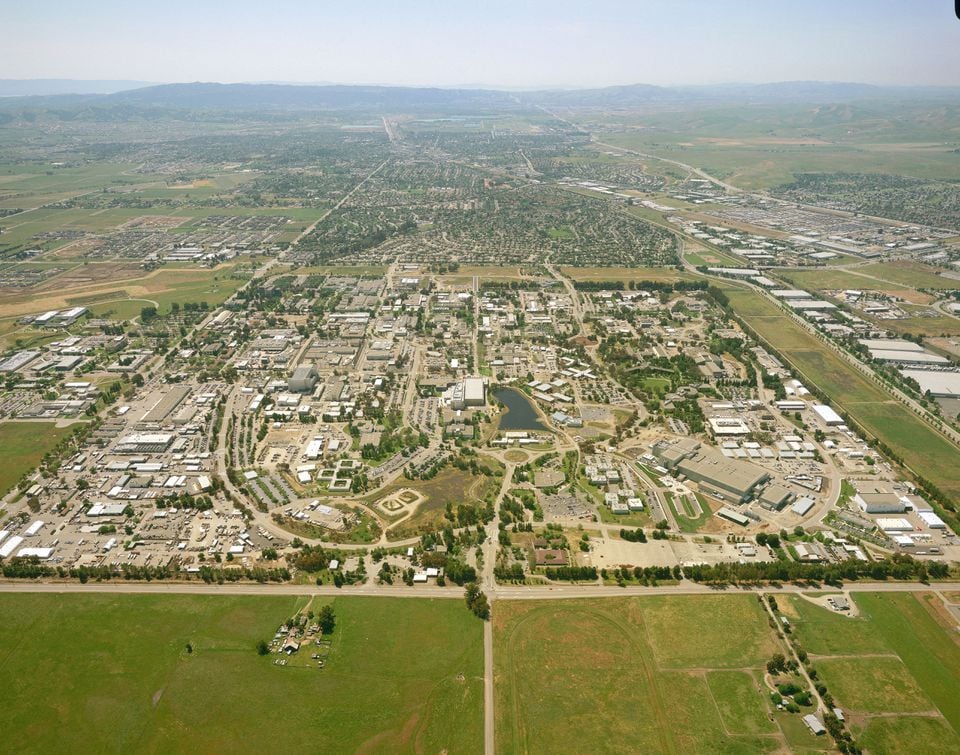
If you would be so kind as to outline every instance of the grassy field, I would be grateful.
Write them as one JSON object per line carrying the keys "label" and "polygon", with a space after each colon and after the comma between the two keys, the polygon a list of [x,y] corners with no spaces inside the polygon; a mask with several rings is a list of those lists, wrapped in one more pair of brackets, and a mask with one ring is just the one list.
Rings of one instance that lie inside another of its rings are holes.
{"label": "grassy field", "polygon": [[319,751],[324,752],[481,752],[483,739],[482,625],[459,601],[339,597],[332,601],[338,620],[325,669],[304,665],[280,667],[254,650],[258,640],[271,638],[279,625],[306,602],[305,598],[193,596],[0,594],[0,608],[6,618],[0,630],[0,661],[7,677],[5,701],[0,713],[7,748],[20,752],[74,751],[225,752]]}
{"label": "grassy field", "polygon": [[0,316],[11,317],[53,309],[104,302],[119,303],[127,299],[137,300],[136,312],[153,301],[162,313],[169,312],[171,303],[206,302],[212,307],[219,305],[246,282],[246,276],[233,277],[234,265],[224,265],[215,269],[199,268],[163,268],[144,275],[142,271],[137,271],[127,278],[111,275],[109,269],[96,272],[88,279],[78,282],[61,278],[56,289],[5,296],[0,304]]}
{"label": "grassy field", "polygon": [[507,752],[582,752],[599,748],[613,752],[666,752],[738,753],[825,750],[830,744],[772,714],[760,681],[764,661],[779,647],[755,596],[687,596],[567,601],[499,601],[494,605],[495,685],[498,751]]}
{"label": "grassy field", "polygon": [[820,269],[816,270],[788,270],[780,273],[783,277],[798,287],[815,291],[839,290],[850,289],[882,292],[902,298],[909,296],[911,292],[910,287],[887,280],[878,280],[876,275],[869,277],[842,269]]}
{"label": "grassy field", "polygon": [[445,509],[448,502],[453,504],[454,508],[461,503],[482,505],[482,497],[490,485],[499,485],[499,479],[474,474],[451,467],[446,467],[430,480],[401,480],[378,492],[374,499],[380,500],[401,489],[408,488],[418,491],[425,496],[425,500],[418,504],[412,514],[389,529],[388,537],[392,539],[401,539],[439,528],[447,521],[444,517]]}
{"label": "grassy field", "polygon": [[574,267],[562,266],[559,271],[564,275],[574,281],[637,281],[670,282],[694,280],[699,278],[685,271],[666,267],[651,268],[647,267],[626,268],[620,267]]}
{"label": "grassy field", "polygon": [[764,338],[768,340],[798,370],[805,381],[818,387],[831,398],[833,405],[842,409],[901,456],[909,467],[935,484],[948,495],[960,496],[960,469],[956,462],[958,452],[955,446],[931,429],[909,410],[896,402],[884,391],[866,378],[789,317],[773,303],[756,293],[727,286],[726,292],[734,309]]}
{"label": "grassy field", "polygon": [[902,594],[860,593],[854,597],[862,615],[856,618],[842,617],[796,596],[781,601],[793,625],[796,638],[804,646],[839,706],[845,710],[852,730],[863,746],[874,752],[943,752],[960,750],[960,703],[955,692],[960,686],[960,643],[957,639],[954,621],[948,617],[935,594]]}
{"label": "grassy field", "polygon": [[712,511],[704,498],[699,497],[700,507],[700,513],[695,515],[692,504],[687,496],[674,496],[670,493],[666,493],[666,498],[679,528],[682,532],[693,533],[698,531],[711,519]]}
{"label": "grassy field", "polygon": [[[915,119],[894,123],[887,113],[858,114],[854,122],[842,120],[826,123],[834,116],[801,111],[794,106],[757,106],[735,112],[724,108],[643,114],[645,129],[603,134],[603,142],[690,164],[746,189],[762,189],[788,182],[799,172],[836,172],[887,173],[952,180],[960,164],[960,157],[945,151],[940,143],[943,131]],[[637,120],[628,115],[621,119],[629,128]],[[610,117],[600,117],[610,125]]]}
{"label": "grassy field", "polygon": [[903,260],[897,260],[888,262],[872,264],[858,268],[858,271],[889,281],[913,288],[924,288],[948,290],[957,288],[958,284],[957,280],[939,276],[937,268],[918,262]]}
{"label": "grassy field", "polygon": [[35,468],[43,456],[57,444],[59,440],[73,432],[72,428],[57,428],[53,422],[2,422],[0,426],[0,496],[6,494],[20,479],[24,474]]}

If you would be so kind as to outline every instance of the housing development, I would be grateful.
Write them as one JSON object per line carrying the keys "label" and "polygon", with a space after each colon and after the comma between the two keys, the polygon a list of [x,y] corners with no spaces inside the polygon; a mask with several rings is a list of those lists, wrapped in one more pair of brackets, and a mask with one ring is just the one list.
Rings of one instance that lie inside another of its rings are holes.
{"label": "housing development", "polygon": [[[956,751],[960,745],[957,565],[960,561],[960,216],[956,211],[957,127],[954,94],[884,95],[904,141],[942,107],[942,166],[896,183],[900,159],[928,160],[928,146],[898,146],[869,134],[867,115],[810,121],[809,109],[842,107],[831,88],[776,98],[632,93],[574,92],[255,86],[211,91],[201,84],[160,86],[69,102],[1,102],[3,153],[0,163],[0,607],[13,618],[0,643],[14,678],[31,672],[15,643],[55,616],[97,647],[111,631],[129,636],[115,651],[129,686],[129,716],[154,716],[126,738],[112,734],[98,708],[87,731],[44,733],[19,706],[0,715],[20,749],[245,749],[286,746],[334,751]],[[256,732],[243,717],[244,699],[259,693],[272,708],[312,697],[325,711],[301,727],[292,713]],[[18,689],[80,721],[64,669]],[[223,677],[221,733],[204,726],[202,681]],[[805,169],[806,151],[830,142],[840,167]],[[783,150],[784,180],[765,177],[771,143]],[[911,203],[918,190],[943,196],[940,212]],[[76,646],[44,639],[59,666]],[[887,188],[884,202],[863,189],[873,171]],[[143,633],[123,615],[142,608]]]}

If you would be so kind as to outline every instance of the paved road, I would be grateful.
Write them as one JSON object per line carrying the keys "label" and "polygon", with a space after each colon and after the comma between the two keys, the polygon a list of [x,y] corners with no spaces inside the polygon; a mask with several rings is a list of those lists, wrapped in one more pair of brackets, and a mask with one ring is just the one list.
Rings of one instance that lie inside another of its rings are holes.
{"label": "paved road", "polygon": [[[75,593],[251,595],[346,595],[383,597],[463,599],[463,591],[457,586],[441,587],[426,585],[413,586],[368,584],[350,587],[280,584],[210,584],[199,582],[131,582],[117,581],[82,584],[75,582],[43,582],[22,580],[0,582],[0,593]],[[816,588],[785,584],[778,588],[770,587],[731,586],[720,588],[684,580],[678,585],[617,587],[594,585],[521,586],[499,585],[487,591],[488,598],[496,600],[548,600],[660,595],[690,595],[764,593],[796,594],[813,591],[819,592],[836,590],[827,586]],[[840,590],[844,592],[882,592],[886,593],[929,592],[945,588],[956,589],[960,583],[878,582],[846,582]]]}

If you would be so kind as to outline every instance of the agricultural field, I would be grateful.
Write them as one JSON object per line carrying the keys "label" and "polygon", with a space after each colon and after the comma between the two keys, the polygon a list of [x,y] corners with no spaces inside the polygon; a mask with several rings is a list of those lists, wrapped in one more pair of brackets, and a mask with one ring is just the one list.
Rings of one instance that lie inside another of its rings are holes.
{"label": "agricultural field", "polygon": [[[815,108],[786,104],[730,108],[694,109],[644,114],[642,130],[632,129],[638,119],[631,115],[592,115],[606,131],[603,142],[694,165],[745,189],[766,189],[794,183],[799,174],[866,174],[872,182],[888,181],[894,177],[950,181],[956,177],[960,157],[943,146],[943,130],[951,125],[944,113],[933,119],[921,105],[901,105],[896,119],[891,119],[889,109],[854,107],[838,104]],[[863,212],[877,211],[876,199],[863,203]],[[589,114],[579,119],[579,125],[591,127]]]}
{"label": "agricultural field", "polygon": [[725,290],[732,306],[759,335],[767,340],[789,360],[808,384],[815,385],[831,398],[833,405],[842,409],[901,456],[910,468],[932,482],[949,495],[960,495],[960,469],[956,464],[956,447],[927,426],[909,410],[896,402],[880,388],[869,382],[858,372],[786,315],[774,304],[757,294],[728,286]]}
{"label": "agricultural field", "polygon": [[55,447],[60,440],[73,432],[73,427],[59,427],[53,422],[4,422],[0,423],[0,496],[5,495],[20,479],[24,474],[35,468],[46,453]]}
{"label": "agricultural field", "polygon": [[[330,650],[322,670],[308,663],[276,666],[276,655],[258,656],[257,641],[271,639],[278,626],[307,604],[307,598],[74,594],[68,595],[0,594],[0,609],[7,618],[0,629],[0,659],[9,678],[7,700],[0,713],[8,747],[19,752],[80,751],[274,751],[481,752],[483,739],[482,624],[457,600],[338,597],[331,601],[337,617]],[[323,601],[315,598],[309,609],[317,610]],[[306,650],[291,659],[299,662]]]}
{"label": "agricultural field", "polygon": [[720,596],[618,598],[572,601],[500,601],[494,605],[495,685],[498,750],[505,752],[541,752],[586,751],[602,741],[611,752],[771,752],[783,749],[813,751],[829,749],[831,742],[815,738],[785,713],[774,715],[762,682],[764,663],[780,647],[755,596]]}
{"label": "agricultural field", "polygon": [[853,597],[859,610],[859,617],[841,616],[798,596],[780,601],[793,626],[794,633],[845,714],[855,737],[864,748],[873,752],[898,752],[903,747],[916,752],[955,751],[960,747],[960,707],[955,692],[960,684],[960,643],[956,638],[955,623],[935,593],[888,594],[880,593],[858,593]]}

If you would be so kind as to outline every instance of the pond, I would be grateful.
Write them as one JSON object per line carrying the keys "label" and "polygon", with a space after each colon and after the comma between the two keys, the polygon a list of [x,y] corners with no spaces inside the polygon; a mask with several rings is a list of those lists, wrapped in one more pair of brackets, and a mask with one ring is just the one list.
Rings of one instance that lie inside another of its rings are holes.
{"label": "pond", "polygon": [[503,388],[494,394],[496,398],[506,406],[507,412],[501,415],[499,427],[501,431],[527,430],[532,431],[543,431],[548,430],[542,423],[533,405],[523,393],[513,388]]}

